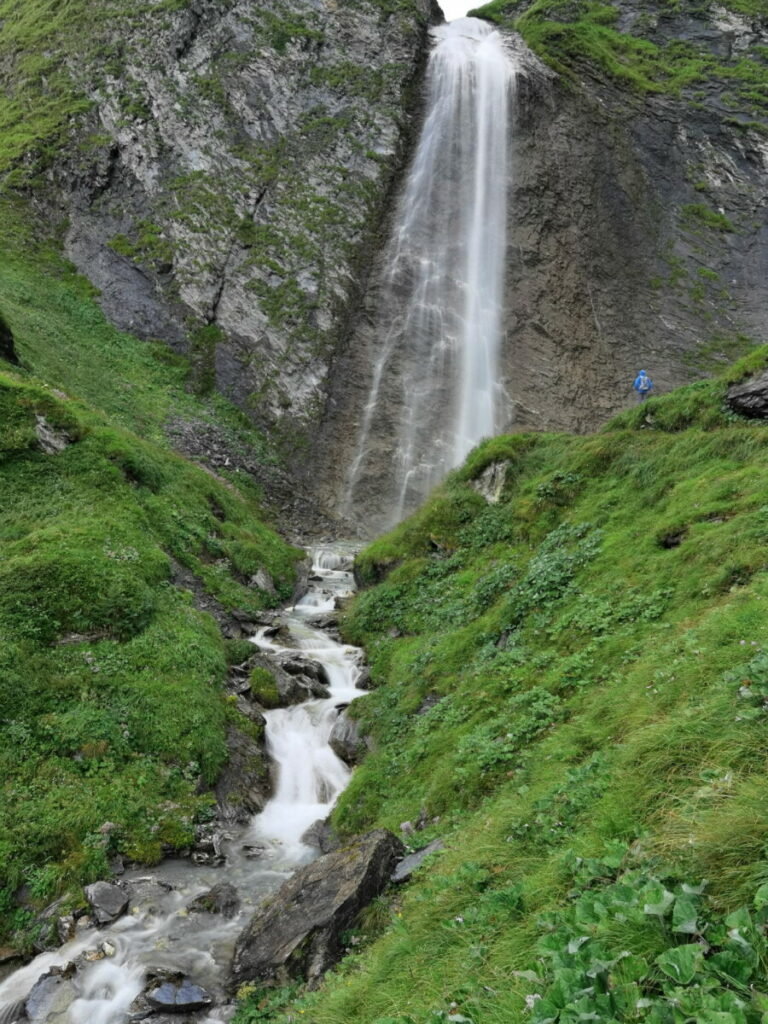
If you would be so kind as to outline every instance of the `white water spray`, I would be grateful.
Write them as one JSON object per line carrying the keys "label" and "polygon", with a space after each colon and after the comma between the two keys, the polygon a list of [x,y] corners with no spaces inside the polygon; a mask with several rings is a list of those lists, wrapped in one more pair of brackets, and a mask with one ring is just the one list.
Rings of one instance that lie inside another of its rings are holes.
{"label": "white water spray", "polygon": [[[130,911],[104,930],[89,930],[54,952],[44,954],[0,980],[0,1024],[14,1024],[20,1017],[35,984],[52,968],[70,964],[74,972],[34,1014],[35,1024],[123,1024],[133,1018],[130,1007],[145,985],[149,970],[179,971],[213,995],[214,1007],[193,1017],[201,1024],[223,1024],[231,1019],[233,1007],[227,1005],[224,985],[237,936],[263,899],[275,890],[292,871],[318,854],[301,840],[310,824],[327,817],[351,772],[327,744],[340,708],[364,693],[354,685],[361,672],[362,651],[337,642],[313,623],[313,618],[334,609],[335,599],[353,592],[352,549],[339,544],[316,552],[307,595],[280,617],[291,644],[286,649],[259,632],[253,642],[265,652],[301,655],[322,665],[329,679],[329,696],[266,712],[266,739],[276,764],[277,781],[273,797],[245,830],[233,829],[224,838],[226,867],[213,867],[175,860],[164,861],[147,879],[132,871],[122,880],[131,896]],[[237,888],[243,906],[235,917],[189,913],[189,906],[195,898],[223,880]]]}
{"label": "white water spray", "polygon": [[505,268],[508,171],[507,124],[516,69],[500,34],[480,19],[462,18],[433,30],[435,41],[428,72],[428,114],[397,214],[390,244],[378,335],[382,342],[373,366],[371,386],[348,479],[346,511],[350,513],[388,419],[398,421],[397,444],[391,468],[393,484],[389,523],[398,521],[484,437],[494,434],[502,427],[504,396],[499,369]]}

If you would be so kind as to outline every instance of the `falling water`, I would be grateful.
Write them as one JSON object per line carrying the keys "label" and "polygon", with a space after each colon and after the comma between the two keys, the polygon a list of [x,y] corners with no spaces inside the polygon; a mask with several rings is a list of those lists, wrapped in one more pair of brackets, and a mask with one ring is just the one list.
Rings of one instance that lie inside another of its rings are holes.
{"label": "falling water", "polygon": [[381,435],[387,432],[387,423],[395,420],[397,441],[388,473],[392,483],[388,522],[397,522],[484,437],[494,434],[502,427],[504,398],[499,369],[506,242],[506,202],[508,167],[508,111],[516,70],[501,35],[481,19],[463,18],[433,30],[435,41],[428,72],[428,113],[398,210],[390,245],[377,335],[379,346],[347,486],[348,513],[381,456]]}

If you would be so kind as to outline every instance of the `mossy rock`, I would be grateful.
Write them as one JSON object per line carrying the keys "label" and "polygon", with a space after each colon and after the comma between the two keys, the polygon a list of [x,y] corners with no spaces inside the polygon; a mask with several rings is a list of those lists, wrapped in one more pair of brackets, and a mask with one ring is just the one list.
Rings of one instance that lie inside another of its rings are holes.
{"label": "mossy rock", "polygon": [[275,678],[269,670],[258,665],[252,671],[249,678],[251,697],[263,707],[267,709],[273,709],[280,706],[281,700]]}

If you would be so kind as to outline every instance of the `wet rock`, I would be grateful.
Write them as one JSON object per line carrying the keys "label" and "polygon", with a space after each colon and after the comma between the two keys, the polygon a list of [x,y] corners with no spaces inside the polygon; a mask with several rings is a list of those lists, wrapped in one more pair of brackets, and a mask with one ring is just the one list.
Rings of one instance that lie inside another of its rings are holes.
{"label": "wet rock", "polygon": [[218,867],[223,865],[226,860],[223,850],[223,842],[224,836],[216,823],[207,823],[196,828],[196,838],[190,856],[192,861],[197,864]]}
{"label": "wet rock", "polygon": [[232,984],[235,989],[244,983],[303,978],[314,985],[343,952],[342,935],[363,907],[382,891],[403,851],[402,843],[391,832],[376,830],[319,859],[296,873],[253,917],[238,939],[232,969]]}
{"label": "wet rock", "polygon": [[104,881],[100,881],[84,887],[85,897],[92,910],[96,923],[100,926],[110,924],[124,913],[128,907],[129,899],[128,895],[123,888]]}
{"label": "wet rock", "polygon": [[364,755],[367,748],[365,740],[361,734],[359,723],[349,718],[345,711],[342,711],[332,729],[328,741],[331,748],[342,761],[351,766],[358,764]]}
{"label": "wet rock", "polygon": [[359,690],[370,691],[375,689],[375,684],[372,679],[370,669],[366,666],[361,669],[361,670],[359,675],[355,681],[355,685]]}
{"label": "wet rock", "polygon": [[161,907],[163,902],[173,887],[170,883],[161,881],[152,875],[132,879],[124,883],[126,891],[129,897],[130,906],[140,905],[146,911],[155,912]]}
{"label": "wet rock", "polygon": [[159,1011],[174,1014],[188,1013],[206,1009],[211,1006],[213,1001],[210,995],[201,987],[184,976],[178,976],[171,979],[155,982],[145,990],[145,997],[150,1006]]}
{"label": "wet rock", "polygon": [[272,788],[268,760],[262,745],[244,732],[230,725],[227,733],[228,761],[219,778],[214,789],[220,816],[226,823],[246,823],[253,814],[262,810],[271,793]]}
{"label": "wet rock", "polygon": [[756,378],[729,388],[726,397],[726,403],[732,411],[746,417],[768,419],[768,371]]}
{"label": "wet rock", "polygon": [[28,995],[25,1005],[26,1018],[33,1024],[52,1024],[59,1021],[63,1022],[70,1006],[79,995],[72,979],[76,970],[75,965],[70,963],[63,967],[54,967],[37,981]]}
{"label": "wet rock", "polygon": [[222,883],[197,897],[189,904],[188,909],[189,913],[206,913],[220,915],[228,919],[235,917],[240,907],[240,899],[236,889],[230,883]]}
{"label": "wet rock", "polygon": [[395,868],[391,877],[392,882],[397,883],[402,883],[410,879],[413,873],[424,861],[429,856],[444,848],[444,844],[441,839],[437,839],[420,850],[403,858]]}
{"label": "wet rock", "polygon": [[331,682],[326,669],[321,663],[294,653],[290,657],[280,660],[281,668],[290,675],[307,677],[324,688],[328,688]]}
{"label": "wet rock", "polygon": [[36,422],[35,431],[39,447],[48,455],[57,455],[64,451],[72,442],[70,436],[63,430],[58,430],[53,426],[41,415],[36,415]]}
{"label": "wet rock", "polygon": [[319,850],[324,854],[332,852],[339,848],[340,844],[340,840],[327,820],[320,819],[309,827],[301,837],[301,841],[307,845]]}
{"label": "wet rock", "polygon": [[63,915],[58,918],[56,924],[57,932],[61,945],[75,938],[76,934],[76,922],[73,915]]}

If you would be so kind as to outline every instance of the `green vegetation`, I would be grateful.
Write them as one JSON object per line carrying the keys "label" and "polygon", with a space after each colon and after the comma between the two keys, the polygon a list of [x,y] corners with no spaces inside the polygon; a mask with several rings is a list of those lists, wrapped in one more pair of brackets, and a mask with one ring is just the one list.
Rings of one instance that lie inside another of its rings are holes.
{"label": "green vegetation", "polygon": [[264,708],[269,709],[278,707],[280,703],[280,698],[275,679],[271,672],[265,668],[258,666],[251,671],[249,679],[250,689],[253,698]]}
{"label": "green vegetation", "polygon": [[[495,0],[469,13],[517,29],[536,53],[554,69],[570,79],[582,65],[589,65],[638,92],[680,95],[696,83],[717,82],[736,91],[729,99],[743,112],[752,111],[763,116],[768,115],[768,62],[762,47],[756,47],[749,57],[730,61],[721,59],[706,49],[677,39],[661,45],[643,36],[655,23],[655,17],[677,13],[700,17],[716,6],[709,0],[681,0],[675,3],[657,0],[657,14],[638,18],[629,32],[619,32],[616,27],[620,7],[609,0],[537,0],[525,6],[517,0]],[[721,5],[738,13],[755,14],[765,13],[762,0],[728,0]]]}
{"label": "green vegetation", "polygon": [[[17,909],[12,895],[24,880],[39,906],[79,883],[108,875],[108,861],[118,852],[141,862],[156,861],[165,849],[189,843],[196,819],[208,813],[211,797],[199,793],[215,779],[225,757],[225,724],[231,714],[222,687],[229,661],[243,659],[253,648],[224,641],[214,620],[196,610],[192,594],[174,584],[175,568],[183,565],[224,608],[253,612],[291,596],[297,553],[265,525],[252,486],[236,474],[220,479],[172,453],[164,432],[170,417],[213,423],[232,444],[269,457],[264,441],[221,397],[200,401],[186,391],[188,363],[159,343],[145,343],[110,327],[96,305],[92,289],[50,248],[28,235],[20,211],[6,204],[0,264],[0,302],[16,342],[22,369],[0,360],[0,834],[0,940],[29,941],[29,912]],[[273,598],[245,584],[261,567],[270,573],[278,590]],[[47,454],[39,437],[50,437],[59,454]]]}
{"label": "green vegetation", "polygon": [[[768,1010],[768,841],[765,746],[768,681],[765,629],[768,594],[768,428],[730,414],[722,403],[727,383],[768,366],[768,348],[759,348],[718,380],[699,383],[631,408],[595,436],[529,435],[500,437],[482,444],[414,516],[360,554],[358,572],[371,586],[360,594],[344,622],[345,637],[366,646],[376,689],[351,707],[374,747],[342,796],[334,817],[342,833],[421,820],[427,826],[410,839],[419,847],[441,834],[447,848],[376,912],[376,926],[361,920],[347,956],[319,993],[294,993],[280,1014],[273,996],[263,1017],[258,995],[244,1000],[238,1021],[388,1024],[631,1021],[760,1024]],[[506,479],[499,503],[489,505],[473,486],[491,464],[503,464]]]}
{"label": "green vegetation", "polygon": [[699,225],[709,229],[724,232],[731,232],[735,230],[734,226],[725,215],[708,207],[704,204],[698,203],[684,205],[681,211],[683,222],[688,225],[695,226]]}

